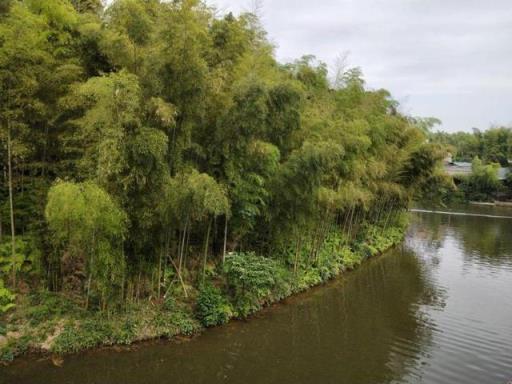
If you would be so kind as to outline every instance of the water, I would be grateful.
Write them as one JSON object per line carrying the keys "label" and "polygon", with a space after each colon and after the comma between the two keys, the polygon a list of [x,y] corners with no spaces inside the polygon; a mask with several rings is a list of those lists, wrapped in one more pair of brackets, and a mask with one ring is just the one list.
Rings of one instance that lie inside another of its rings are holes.
{"label": "water", "polygon": [[[335,383],[339,384],[392,383],[488,383],[507,384],[512,378],[512,219],[425,213],[412,213],[412,224],[405,242],[401,247],[367,263],[357,270],[327,285],[290,299],[264,311],[248,321],[231,323],[224,327],[213,329],[193,340],[179,343],[160,342],[137,346],[134,350],[118,352],[111,350],[91,352],[66,358],[62,368],[55,367],[47,360],[23,359],[8,367],[0,368],[0,383],[32,384],[73,383],[125,384],[138,383],[213,383],[273,383],[288,384]],[[495,216],[512,216],[512,209],[472,208],[473,213]]]}

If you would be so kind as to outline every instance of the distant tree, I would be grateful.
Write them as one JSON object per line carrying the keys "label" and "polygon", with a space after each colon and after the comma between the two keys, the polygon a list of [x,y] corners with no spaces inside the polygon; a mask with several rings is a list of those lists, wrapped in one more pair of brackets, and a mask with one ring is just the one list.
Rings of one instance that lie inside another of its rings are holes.
{"label": "distant tree", "polygon": [[511,154],[511,146],[512,134],[511,130],[503,127],[499,128],[493,128],[484,132],[482,136],[482,148],[483,152],[482,155],[486,162],[493,162],[498,163],[505,167],[509,167],[509,158]]}
{"label": "distant tree", "polygon": [[501,184],[498,178],[498,171],[500,167],[498,163],[493,163],[486,165],[476,156],[472,163],[472,174],[462,183],[460,187],[465,193],[469,200],[486,201],[495,197],[496,193],[501,189]]}

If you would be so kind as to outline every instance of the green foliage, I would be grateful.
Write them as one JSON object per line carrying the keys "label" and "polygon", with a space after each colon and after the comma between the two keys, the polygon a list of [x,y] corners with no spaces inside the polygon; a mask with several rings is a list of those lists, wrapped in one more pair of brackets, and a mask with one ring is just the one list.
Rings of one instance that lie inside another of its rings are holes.
{"label": "green foliage", "polygon": [[[398,235],[389,231],[413,198],[437,199],[437,191],[451,188],[439,171],[446,147],[437,144],[431,129],[438,120],[407,117],[399,113],[398,104],[386,90],[368,90],[360,67],[340,69],[332,85],[326,64],[309,55],[288,64],[277,63],[273,46],[254,14],[220,16],[203,1],[115,0],[103,8],[99,0],[20,0],[1,3],[0,18],[0,167],[6,176],[10,167],[13,173],[0,187],[0,220],[4,237],[0,241],[0,274],[11,273],[8,282],[33,291],[45,287],[60,296],[46,298],[19,312],[25,321],[38,328],[68,314],[71,320],[55,345],[56,352],[72,351],[105,343],[127,343],[148,329],[158,336],[193,332],[200,327],[191,310],[179,302],[179,294],[190,303],[197,298],[197,315],[205,325],[221,324],[233,315],[244,316],[291,293],[325,281],[392,245]],[[509,156],[509,131],[501,129],[469,139],[464,152],[485,151],[484,161],[505,161]],[[198,281],[204,281],[205,269],[219,267],[225,273],[209,276],[224,289],[203,286],[196,298]],[[159,303],[146,314],[121,314],[121,308],[142,306],[145,302]],[[492,187],[490,169],[484,169],[476,181],[487,194]],[[78,311],[77,306],[103,310],[96,320],[94,311]],[[72,297],[74,305],[59,301],[58,297]],[[12,212],[14,237],[8,232]],[[6,241],[15,237],[15,248]]]}
{"label": "green foliage", "polygon": [[4,0],[0,2],[0,15],[6,14],[9,11],[12,4],[12,0]]}
{"label": "green foliage", "polygon": [[182,308],[177,308],[170,312],[161,312],[157,314],[153,321],[156,332],[159,336],[172,337],[178,335],[190,336],[197,332],[201,329],[201,324],[195,319],[190,311]]}
{"label": "green foliage", "polygon": [[170,334],[169,336],[179,335],[179,334],[187,336],[191,336],[196,333],[200,330],[200,324],[192,317],[190,313],[181,311],[179,311],[174,313],[171,317],[171,319],[174,325],[175,330],[173,335]]}
{"label": "green foliage", "polygon": [[368,226],[361,232],[359,240],[356,243],[354,247],[356,254],[360,255],[364,258],[372,257],[385,251],[403,240],[404,229],[399,226],[395,226],[390,228],[381,228],[372,226]]}
{"label": "green foliage", "polygon": [[[51,351],[59,354],[76,352],[93,348],[100,345],[125,345],[133,343],[140,335],[141,327],[143,322],[152,319],[136,314],[129,313],[111,319],[95,316],[79,320],[70,320],[64,326],[63,330],[59,333],[51,347]],[[175,320],[175,326],[182,327],[188,332],[189,326]]]}
{"label": "green foliage", "polygon": [[19,236],[15,241],[15,254],[13,258],[10,239],[0,244],[0,275],[7,276],[13,269],[17,272],[29,273],[37,269],[41,258],[41,252],[35,245],[33,239]]}
{"label": "green foliage", "polygon": [[510,184],[505,180],[502,185],[497,179],[496,174],[498,167],[510,168],[509,160],[512,156],[512,131],[510,127],[492,127],[484,132],[474,128],[472,133],[466,132],[458,132],[450,134],[442,132],[430,134],[430,140],[445,146],[445,152],[449,152],[454,162],[473,162],[473,174],[466,178],[459,176],[455,177],[458,188],[456,192],[450,192],[444,200],[460,201],[464,202],[469,200],[480,201],[487,201],[495,199],[499,194],[501,199],[510,198],[511,192]]}
{"label": "green foliage", "polygon": [[164,296],[163,309],[167,311],[173,311],[177,309],[177,303],[175,297],[169,295],[165,297]]}
{"label": "green foliage", "polygon": [[358,266],[362,261],[362,255],[354,252],[348,247],[343,247],[340,253],[340,255],[344,268],[351,270]]}
{"label": "green foliage", "polygon": [[140,92],[137,77],[124,71],[118,73],[100,77],[92,77],[85,83],[79,85],[63,102],[69,110],[85,111],[80,118],[73,121],[80,128],[75,135],[76,145],[82,144],[83,152],[78,164],[83,175],[92,178],[96,178],[100,185],[104,186],[108,191],[120,193],[122,189],[119,178],[127,171],[126,146],[130,131],[139,126]]}
{"label": "green foliage", "polygon": [[488,201],[494,198],[502,186],[498,178],[499,164],[494,163],[492,164],[484,165],[482,161],[476,156],[472,163],[472,174],[463,181],[459,187],[464,193],[469,200],[482,201]]}
{"label": "green foliage", "polygon": [[4,282],[0,279],[0,314],[2,314],[6,312],[15,307],[14,301],[15,299],[15,295],[4,286]]}
{"label": "green foliage", "polygon": [[421,189],[416,195],[417,200],[424,202],[433,207],[440,206],[447,206],[460,191],[457,188],[452,177],[446,174],[445,170],[438,169],[424,182]]}
{"label": "green foliage", "polygon": [[115,344],[127,345],[132,344],[136,336],[137,326],[136,322],[129,318],[120,324],[117,330],[117,333],[114,340]]}
{"label": "green foliage", "polygon": [[200,290],[197,298],[196,309],[197,317],[205,327],[220,325],[227,323],[232,316],[232,310],[231,306],[224,296],[221,293],[219,289],[210,284],[204,284]]}
{"label": "green foliage", "polygon": [[209,175],[192,170],[192,172],[178,175],[172,180],[169,189],[170,197],[169,195],[170,208],[176,217],[185,220],[189,218],[193,220],[199,220],[203,219],[209,215],[217,216],[229,213],[229,202],[224,187],[220,185]]}
{"label": "green foliage", "polygon": [[472,133],[466,132],[457,132],[452,134],[441,132],[431,134],[431,141],[446,145],[453,156],[455,161],[471,162],[477,156],[486,163],[498,163],[504,167],[509,167],[509,158],[512,158],[512,131],[510,127],[493,127],[483,132],[475,128]]}
{"label": "green foliage", "polygon": [[283,278],[283,266],[274,260],[248,253],[237,253],[229,255],[226,260],[224,267],[224,271],[229,289],[232,293],[235,305],[235,313],[239,316],[243,317],[259,309],[266,302],[272,301],[272,292],[279,291],[284,289],[286,282]]}
{"label": "green foliage", "polygon": [[88,12],[97,13],[101,10],[102,6],[102,4],[101,0],[71,0],[71,3],[74,7],[76,11],[80,13],[84,13]]}
{"label": "green foliage", "polygon": [[23,354],[28,352],[31,339],[29,336],[23,336],[22,338],[16,339],[11,340],[5,347],[0,350],[0,361],[5,363],[13,361],[15,357]]}
{"label": "green foliage", "polygon": [[416,185],[421,189],[424,185],[429,183],[434,174],[439,167],[444,156],[443,148],[435,144],[423,144],[411,154],[402,171],[402,175],[405,185],[410,186]]}
{"label": "green foliage", "polygon": [[96,319],[92,319],[81,322],[77,327],[73,322],[66,324],[63,331],[57,338],[52,347],[52,351],[56,353],[64,353],[77,352],[82,350],[89,349],[102,344],[109,344],[109,340],[112,340],[113,332],[112,326],[107,321],[99,321]]}
{"label": "green foliage", "polygon": [[68,315],[74,314],[78,315],[82,314],[83,309],[77,306],[78,305],[61,294],[42,291],[31,294],[28,299],[29,301],[28,307],[24,309],[24,315],[28,320],[31,326],[35,326],[41,323],[54,320],[57,320]]}
{"label": "green foliage", "polygon": [[103,235],[107,239],[122,239],[125,230],[124,225],[125,216],[118,208],[115,203],[102,189],[90,182],[79,184],[67,182],[57,182],[50,191],[45,213],[50,229],[54,231],[57,241],[69,243],[76,242],[78,246],[94,241],[93,234],[101,239]]}
{"label": "green foliage", "polygon": [[83,260],[86,264],[86,270],[89,281],[88,289],[92,288],[90,282],[94,282],[96,288],[104,300],[120,284],[124,276],[125,261],[123,257],[122,247],[126,228],[126,215],[106,192],[92,182],[78,184],[67,182],[58,182],[49,190],[48,201],[45,212],[49,227],[52,232],[52,241],[56,249],[72,258]]}

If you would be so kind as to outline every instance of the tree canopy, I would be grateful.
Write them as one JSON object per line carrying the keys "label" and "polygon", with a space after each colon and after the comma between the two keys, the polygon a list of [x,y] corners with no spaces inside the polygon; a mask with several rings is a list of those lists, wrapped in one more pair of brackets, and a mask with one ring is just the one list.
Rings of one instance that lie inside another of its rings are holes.
{"label": "tree canopy", "polygon": [[[0,135],[1,139],[0,242],[10,244],[14,261],[17,234],[39,251],[39,285],[52,290],[72,290],[101,308],[128,299],[163,296],[177,280],[185,292],[199,274],[204,277],[207,262],[222,263],[229,251],[249,251],[305,269],[318,261],[319,249],[334,232],[349,240],[370,222],[385,227],[437,178],[442,152],[427,139],[438,120],[413,118],[398,113],[398,104],[386,90],[367,89],[361,68],[345,68],[332,83],[326,65],[308,55],[290,63],[279,63],[255,14],[220,15],[211,7],[199,0],[114,0],[105,9],[98,0],[20,0],[2,4],[0,11]],[[510,154],[500,131],[484,134],[486,142],[461,148],[460,155],[484,148],[487,157],[502,162]],[[12,274],[1,276],[14,289],[24,274],[12,267]]]}

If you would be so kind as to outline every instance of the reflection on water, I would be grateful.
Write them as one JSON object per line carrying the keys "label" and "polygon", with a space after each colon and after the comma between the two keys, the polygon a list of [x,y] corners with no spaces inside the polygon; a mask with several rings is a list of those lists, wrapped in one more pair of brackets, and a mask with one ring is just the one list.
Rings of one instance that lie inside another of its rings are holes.
{"label": "reflection on water", "polygon": [[[512,236],[512,219],[497,219],[469,216],[449,216],[425,213],[414,215],[407,246],[415,250],[417,257],[430,264],[434,286],[445,292],[446,300],[442,311],[428,310],[430,319],[435,326],[432,330],[431,346],[422,362],[422,382],[506,383],[512,379]],[[484,214],[510,215],[511,210],[479,207],[473,210]],[[416,382],[405,375],[400,382]]]}
{"label": "reflection on water", "polygon": [[200,337],[181,344],[163,343],[141,346],[130,352],[99,351],[67,358],[62,368],[52,367],[48,361],[22,360],[7,368],[0,368],[0,383],[103,383],[320,383],[505,383],[512,378],[512,236],[512,220],[414,213],[409,235],[403,246],[369,262],[361,268],[328,285],[290,299],[286,303],[272,307],[246,322],[235,322],[223,327],[210,330]]}
{"label": "reflection on water", "polygon": [[[415,234],[409,239],[418,240],[423,236],[428,235],[428,238],[424,238],[417,246],[438,247],[446,246],[446,243],[455,242],[454,246],[460,249],[462,256],[470,267],[475,264],[491,270],[495,267],[500,270],[512,268],[512,209],[502,209],[501,213],[510,215],[495,219],[469,215],[464,217],[440,215],[432,213],[415,213],[411,233]],[[482,212],[482,207],[480,207],[478,212]],[[494,213],[497,208],[491,208]]]}

